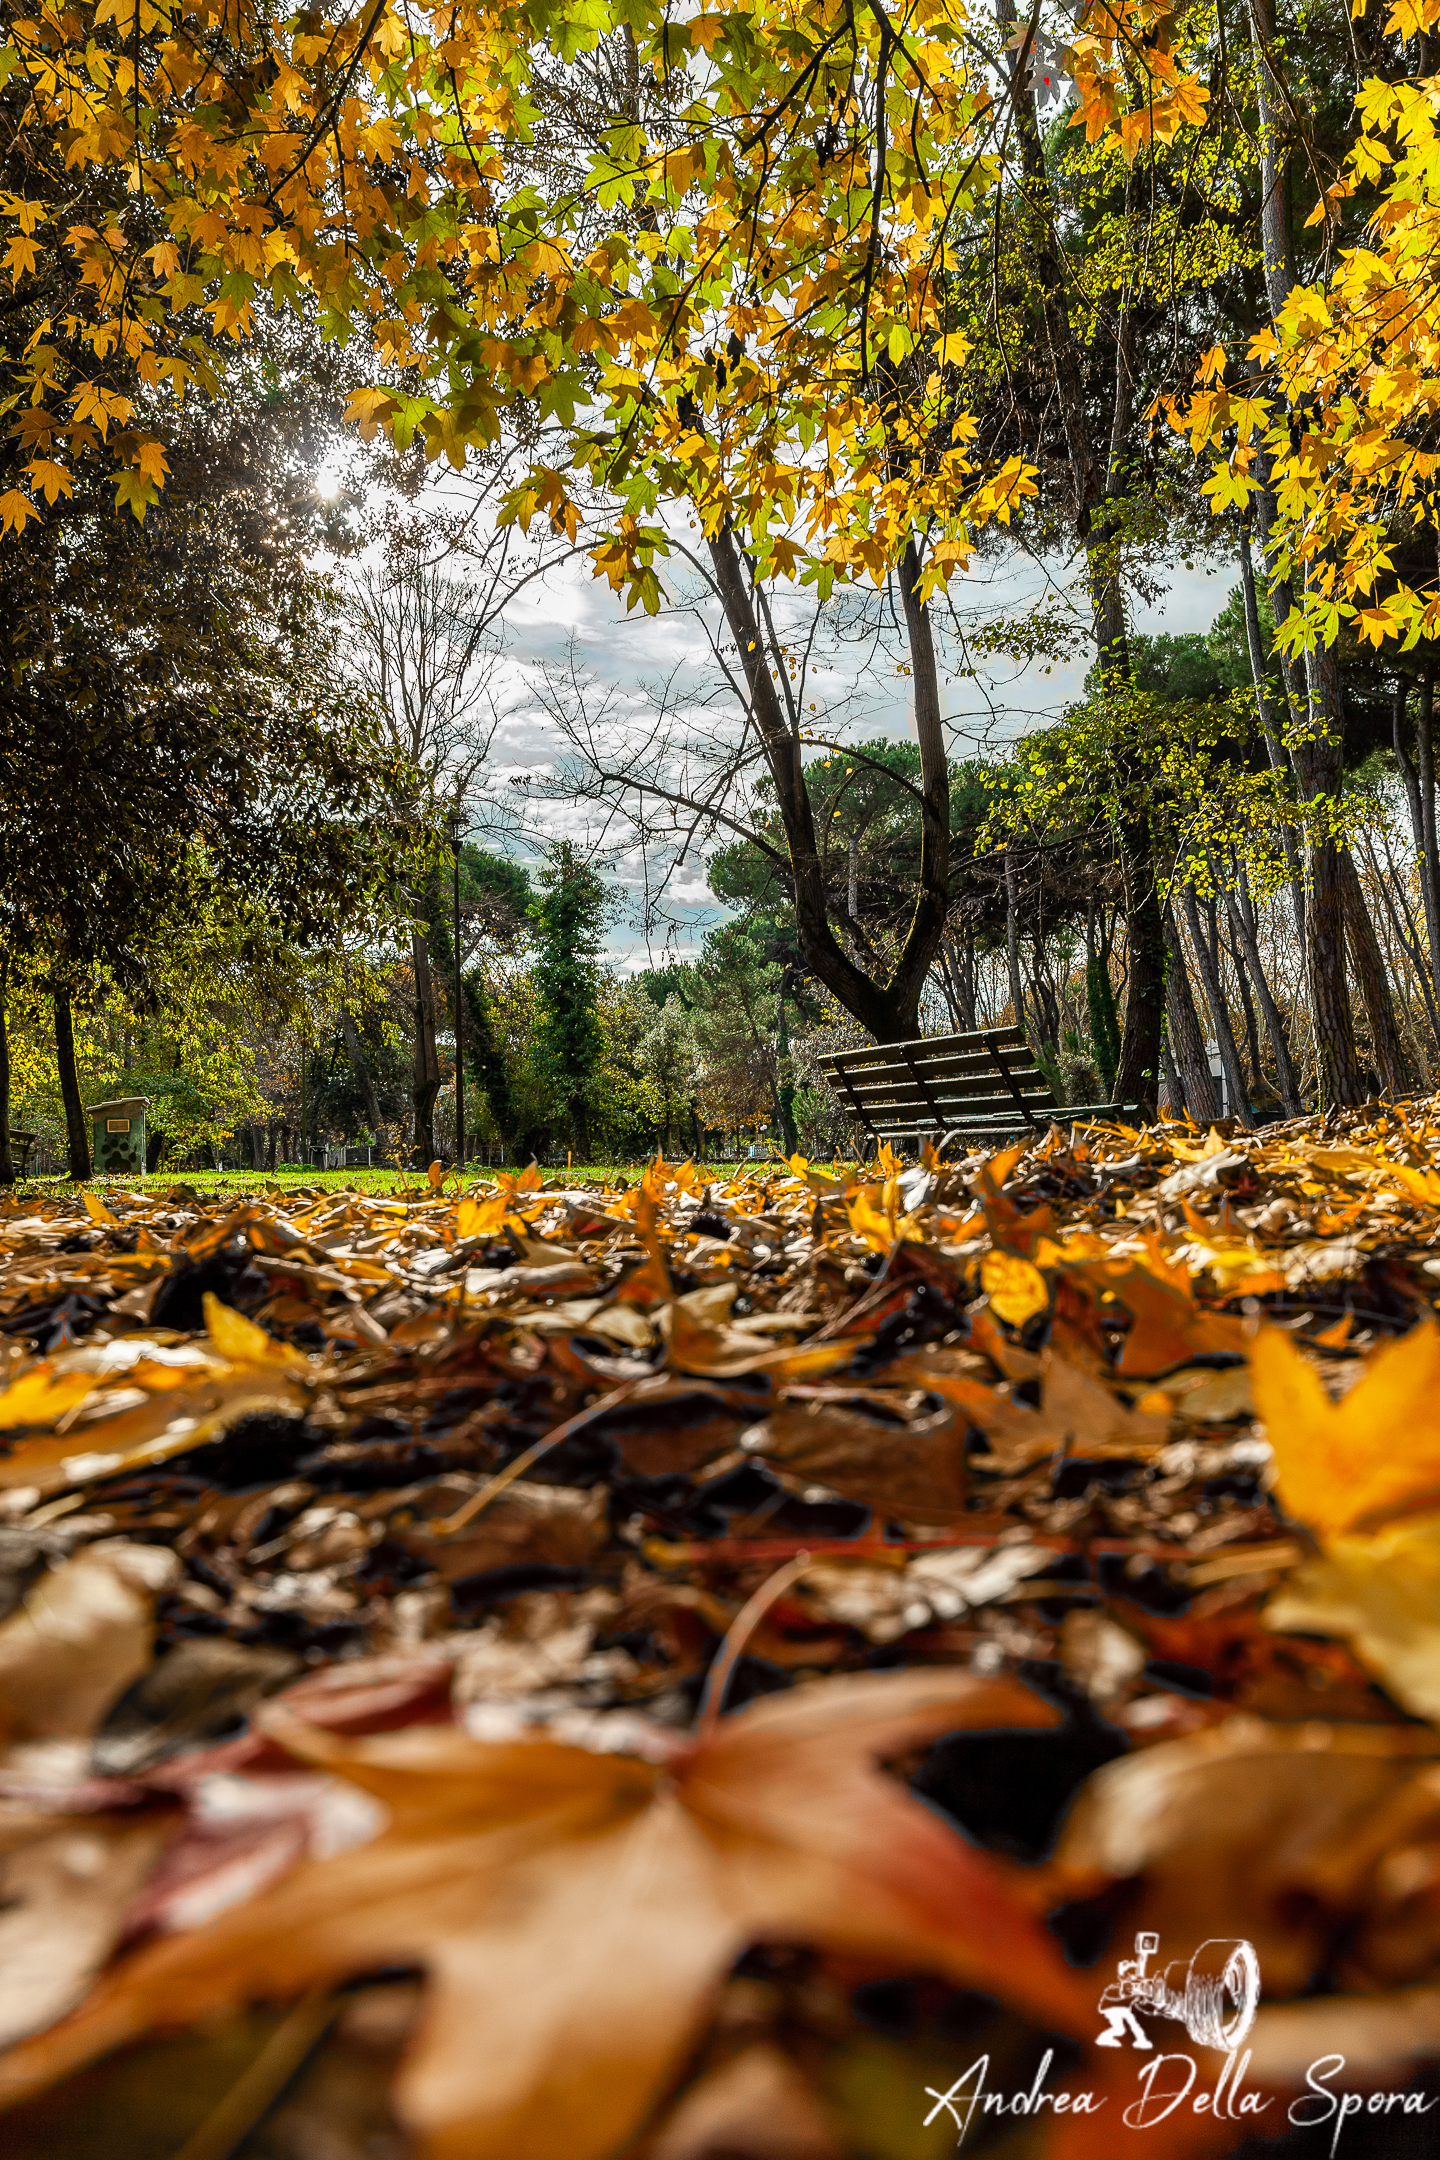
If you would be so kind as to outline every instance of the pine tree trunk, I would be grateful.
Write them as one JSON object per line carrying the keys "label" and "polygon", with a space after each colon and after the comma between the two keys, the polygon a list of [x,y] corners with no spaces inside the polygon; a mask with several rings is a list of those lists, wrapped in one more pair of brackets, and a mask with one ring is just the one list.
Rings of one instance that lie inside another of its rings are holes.
{"label": "pine tree trunk", "polygon": [[1242,1068],[1219,973],[1213,953],[1203,933],[1194,888],[1188,885],[1180,889],[1180,901],[1187,925],[1231,1099],[1232,1114],[1248,1129],[1253,1127]]}
{"label": "pine tree trunk", "polygon": [[1341,877],[1347,940],[1366,1009],[1381,1085],[1385,1094],[1393,1100],[1404,1090],[1404,1063],[1385,961],[1354,862],[1347,848],[1341,858]]}
{"label": "pine tree trunk", "polygon": [[788,718],[770,667],[770,649],[747,582],[741,550],[732,527],[723,523],[708,543],[716,587],[741,659],[752,716],[765,753],[786,837],[799,945],[811,970],[879,1043],[904,1040],[917,1035],[919,999],[937,952],[948,908],[949,770],[940,711],[938,675],[928,605],[919,598],[920,563],[914,541],[908,542],[897,571],[910,646],[916,729],[920,744],[922,833],[919,884],[915,909],[890,981],[877,983],[841,948],[828,918],[825,877],[805,782],[798,716]]}
{"label": "pine tree trunk", "polygon": [[[1306,964],[1316,1046],[1319,1107],[1353,1104],[1362,1098],[1355,1048],[1354,1027],[1345,962],[1345,879],[1342,852],[1334,840],[1317,834],[1307,842]],[[1332,654],[1309,650],[1305,656],[1306,691],[1312,737],[1300,760],[1299,775],[1307,797],[1338,795],[1342,775],[1335,665]]]}
{"label": "pine tree trunk", "polygon": [[[1260,725],[1272,771],[1287,781],[1292,777],[1292,767],[1274,725],[1266,693],[1266,666],[1248,529],[1241,524],[1239,550],[1248,649]],[[1304,939],[1304,880],[1293,834],[1288,824],[1281,829],[1297,933]]]}
{"label": "pine tree trunk", "polygon": [[54,1014],[59,1078],[66,1117],[69,1154],[69,1176],[78,1183],[88,1180],[91,1174],[89,1142],[75,1056],[71,997],[68,985],[57,983],[54,992]]}
{"label": "pine tree trunk", "polygon": [[1004,854],[1006,905],[1007,966],[1015,1026],[1023,1031],[1028,1028],[1020,968],[1018,902],[1013,849],[1007,848]]}
{"label": "pine tree trunk", "polygon": [[382,1120],[373,1072],[365,1055],[357,1024],[353,1013],[348,1006],[341,1004],[340,1011],[342,1033],[348,1059],[357,1077],[365,1104],[368,1122],[377,1142],[381,1137]]}
{"label": "pine tree trunk", "polygon": [[11,1109],[11,1069],[7,1011],[9,966],[9,954],[0,954],[0,1185],[10,1186],[15,1180],[10,1133]]}
{"label": "pine tree trunk", "polygon": [[1320,1110],[1360,1100],[1360,1084],[1355,1058],[1353,1020],[1344,965],[1344,904],[1340,854],[1332,841],[1312,843],[1308,851],[1308,893],[1306,913],[1306,968],[1316,1052],[1317,1106]]}
{"label": "pine tree trunk", "polygon": [[1417,730],[1418,774],[1421,816],[1421,839],[1420,856],[1428,935],[1430,939],[1432,980],[1440,976],[1440,858],[1437,853],[1434,753],[1433,740],[1434,674],[1427,668],[1423,684]]}
{"label": "pine tree trunk", "polygon": [[[1421,973],[1421,985],[1433,1029],[1440,1041],[1440,882],[1432,868],[1435,837],[1433,754],[1433,677],[1426,677],[1416,732],[1418,761],[1412,758],[1405,740],[1407,685],[1404,675],[1397,677],[1392,696],[1392,745],[1407,798],[1416,863],[1419,871],[1428,952],[1422,957],[1416,944],[1410,954]],[[1422,786],[1422,769],[1429,786]]]}
{"label": "pine tree trunk", "polygon": [[1249,975],[1233,936],[1228,939],[1221,938],[1221,942],[1234,969],[1236,988],[1241,1004],[1245,1026],[1245,1046],[1250,1065],[1252,1091],[1259,1092],[1263,1079],[1263,1064]]}
{"label": "pine tree trunk", "polygon": [[1259,1001],[1276,1070],[1278,1088],[1288,1116],[1301,1115],[1302,1106],[1298,1084],[1285,1033],[1282,1017],[1265,973],[1254,932],[1245,910],[1228,888],[1225,897],[1236,939],[1240,946]]}
{"label": "pine tree trunk", "polygon": [[434,1110],[441,1084],[435,1038],[436,1024],[434,988],[428,946],[422,933],[415,930],[412,934],[412,955],[416,994],[416,1018],[412,1096],[414,1111],[414,1161],[418,1167],[427,1167],[435,1157]]}
{"label": "pine tree trunk", "polygon": [[1178,1117],[1183,1111],[1183,1087],[1177,1071],[1171,1047],[1167,1013],[1167,1025],[1162,1033],[1161,1056],[1162,1079],[1164,1088],[1163,1111],[1171,1117]]}
{"label": "pine tree trunk", "polygon": [[1188,970],[1173,917],[1167,909],[1164,924],[1168,963],[1166,990],[1167,1026],[1184,1092],[1184,1106],[1197,1124],[1210,1124],[1219,1113],[1212,1074],[1204,1051],[1204,1042],[1193,999]]}

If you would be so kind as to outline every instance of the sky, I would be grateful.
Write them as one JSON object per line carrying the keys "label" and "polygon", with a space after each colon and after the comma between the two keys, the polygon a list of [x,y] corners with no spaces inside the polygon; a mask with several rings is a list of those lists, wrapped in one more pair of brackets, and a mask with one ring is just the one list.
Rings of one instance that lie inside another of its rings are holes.
{"label": "sky", "polygon": [[[726,916],[706,887],[703,860],[693,851],[665,887],[666,928],[644,929],[645,856],[622,827],[603,828],[595,805],[545,795],[561,775],[566,745],[544,704],[543,684],[573,665],[586,677],[588,701],[611,700],[610,734],[619,763],[644,731],[644,687],[665,685],[700,732],[733,723],[735,704],[717,691],[719,674],[700,627],[690,612],[626,613],[622,602],[583,560],[570,562],[522,592],[505,613],[505,644],[494,692],[503,715],[491,749],[487,785],[515,819],[511,846],[533,850],[547,836],[569,836],[588,848],[605,847],[605,867],[624,898],[607,943],[610,963],[628,971],[692,955],[706,929]],[[998,746],[1055,716],[1080,694],[1092,653],[1083,649],[1074,660],[1023,665],[1001,659],[967,681],[952,671],[942,683],[943,709],[955,757]],[[851,706],[850,735],[911,734],[908,681],[894,671],[893,659],[841,657],[820,690],[825,708]],[[1231,562],[1173,566],[1165,595],[1132,611],[1135,630],[1177,634],[1208,629],[1236,579]],[[986,614],[1020,612],[1065,577],[1065,565],[1040,566],[1017,551],[975,566],[959,604]],[[653,849],[648,867],[652,884],[661,866]]]}

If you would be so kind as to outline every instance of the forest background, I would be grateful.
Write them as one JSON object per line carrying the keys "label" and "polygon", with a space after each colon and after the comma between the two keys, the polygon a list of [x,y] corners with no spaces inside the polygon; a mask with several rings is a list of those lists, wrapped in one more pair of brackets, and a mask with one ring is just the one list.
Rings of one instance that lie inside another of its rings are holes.
{"label": "forest background", "polygon": [[[467,1152],[490,1160],[765,1144],[828,1154],[847,1130],[814,1062],[823,1048],[1018,1020],[1064,1101],[1105,1096],[1251,1120],[1432,1086],[1440,1036],[1433,734],[1435,9],[1113,6],[1018,19],[1009,6],[725,7],[676,23],[648,7],[429,10],[380,4],[327,16],[103,1],[2,11],[5,437],[0,485],[0,904],[4,917],[0,1178],[13,1123],[75,1177],[89,1172],[84,1102],[104,1093],[150,1097],[152,1162],[276,1166],[341,1141],[423,1161],[455,1152],[456,1016],[464,1046]],[[513,624],[527,595],[580,569],[685,640],[686,665],[617,687],[570,653],[516,672]],[[1134,618],[1193,563],[1231,567],[1234,585],[1208,634],[1141,636]],[[1027,733],[1004,681],[1067,660],[1085,668],[1083,694]],[[663,964],[618,971],[605,940],[622,906]],[[528,769],[495,754],[530,714],[564,752]],[[948,703],[994,708],[989,740],[962,755]],[[727,917],[693,946],[696,865]],[[877,731],[876,698],[902,682],[909,728]]]}

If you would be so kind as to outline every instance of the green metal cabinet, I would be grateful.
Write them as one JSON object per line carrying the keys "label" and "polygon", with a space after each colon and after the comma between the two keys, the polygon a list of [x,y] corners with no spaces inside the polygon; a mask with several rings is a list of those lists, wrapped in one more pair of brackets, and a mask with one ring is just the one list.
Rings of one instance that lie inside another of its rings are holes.
{"label": "green metal cabinet", "polygon": [[86,1106],[93,1128],[93,1164],[95,1175],[144,1175],[146,1164],[146,1115],[149,1105],[149,1098],[128,1097]]}

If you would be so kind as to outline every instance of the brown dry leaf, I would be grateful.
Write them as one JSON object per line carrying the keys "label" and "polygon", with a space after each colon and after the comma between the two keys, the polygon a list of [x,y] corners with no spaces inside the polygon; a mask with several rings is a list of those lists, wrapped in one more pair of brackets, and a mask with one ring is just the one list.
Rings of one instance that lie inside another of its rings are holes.
{"label": "brown dry leaf", "polygon": [[742,1435],[741,1447],[797,1480],[818,1484],[903,1520],[940,1526],[963,1519],[966,1503],[965,1423],[948,1406],[902,1424],[867,1414],[841,1400],[782,1406]]}
{"label": "brown dry leaf", "polygon": [[45,1573],[19,1609],[0,1624],[0,1739],[89,1738],[127,1687],[149,1668],[152,1650],[155,1596],[172,1585],[181,1571],[174,1555],[159,1547],[106,1538]]}
{"label": "brown dry leaf", "polygon": [[11,2102],[156,2023],[185,2022],[251,1997],[284,1996],[395,1962],[423,1962],[431,1976],[426,2018],[397,2090],[400,2113],[440,2160],[599,2160],[633,2134],[694,2035],[719,1982],[747,1941],[794,1940],[882,1958],[995,1991],[1048,2028],[1082,2032],[1093,2019],[1093,1987],[1073,1972],[983,1855],[872,1765],[954,1727],[1052,1723],[1055,1713],[1018,1685],[935,1671],[818,1682],[749,1708],[692,1741],[652,1728],[656,1761],[535,1741],[483,1744],[451,1728],[427,1728],[349,1744],[294,1725],[286,1736],[297,1752],[368,1789],[391,1810],[391,1826],[359,1853],[299,1866],[282,1884],[206,1928],[144,1948],[120,1966],[73,2017],[14,2050],[0,2067],[0,2096]]}
{"label": "brown dry leaf", "polygon": [[1056,1436],[1055,1443],[1079,1457],[1145,1459],[1167,1443],[1169,1436],[1168,1418],[1128,1408],[1109,1387],[1069,1361],[1047,1351],[1043,1365],[1041,1414]]}
{"label": "brown dry leaf", "polygon": [[437,1569],[443,1580],[450,1581],[506,1565],[522,1559],[574,1567],[588,1564],[606,1538],[606,1492],[602,1486],[588,1490],[516,1481],[467,1531],[448,1539],[438,1539],[419,1529],[402,1529],[396,1534],[405,1548]]}
{"label": "brown dry leaf", "polygon": [[0,1862],[0,2046],[7,2046],[47,2026],[77,2005],[119,1941],[130,1903],[177,1826],[177,1819],[149,1815],[140,1819],[111,1816],[51,1818],[25,1841],[0,1840],[6,1848]]}
{"label": "brown dry leaf", "polygon": [[1134,1261],[1122,1267],[1117,1262],[1079,1263],[1075,1272],[1109,1291],[1133,1319],[1123,1343],[1116,1371],[1126,1379],[1153,1379],[1202,1355],[1222,1354],[1243,1355],[1248,1347],[1247,1331],[1241,1320],[1198,1307],[1180,1270],[1172,1269],[1156,1251],[1149,1269]]}
{"label": "brown dry leaf", "polygon": [[1414,1774],[1416,1751],[1405,1728],[1320,1724],[1282,1726],[1234,1715],[1218,1726],[1111,1762],[1091,1777],[1075,1802],[1056,1849],[1056,1863],[1082,1874],[1140,1878],[1125,1924],[1159,1932],[1161,1967],[1210,1938],[1246,1938],[1256,1946],[1267,1996],[1303,1994],[1323,1971],[1335,1931],[1360,1913],[1377,1856],[1374,1832],[1384,1806]]}
{"label": "brown dry leaf", "polygon": [[692,2085],[667,2119],[656,2141],[646,2149],[645,2160],[846,2160],[831,2131],[813,2087],[780,2049],[767,2042],[754,2042]]}

